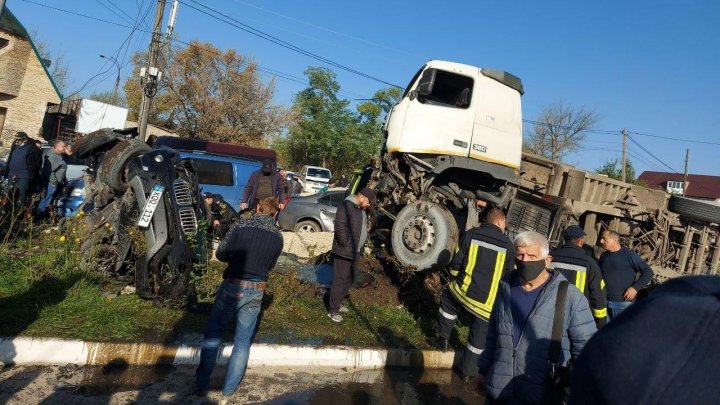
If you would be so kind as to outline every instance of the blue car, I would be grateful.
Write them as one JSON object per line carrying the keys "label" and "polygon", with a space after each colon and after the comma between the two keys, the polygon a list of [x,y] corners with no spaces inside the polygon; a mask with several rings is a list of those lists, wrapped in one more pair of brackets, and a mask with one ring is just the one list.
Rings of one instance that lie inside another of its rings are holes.
{"label": "blue car", "polygon": [[[239,209],[245,185],[252,172],[261,168],[262,163],[258,161],[244,158],[227,156],[201,152],[185,152],[181,151],[180,154],[183,159],[188,159],[192,161],[197,174],[199,186],[202,192],[208,192],[220,195],[232,208]],[[85,186],[83,178],[78,178],[67,182],[57,206],[58,214],[62,216],[75,216],[85,198]]]}

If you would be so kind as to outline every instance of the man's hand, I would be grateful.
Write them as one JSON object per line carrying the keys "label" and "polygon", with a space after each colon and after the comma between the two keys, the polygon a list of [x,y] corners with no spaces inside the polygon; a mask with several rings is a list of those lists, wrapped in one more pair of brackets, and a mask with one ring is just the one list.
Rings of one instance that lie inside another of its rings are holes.
{"label": "man's hand", "polygon": [[214,222],[212,223],[214,227],[216,227],[220,225],[220,224],[219,220],[216,219],[212,221]]}
{"label": "man's hand", "polygon": [[240,204],[240,209],[241,211],[246,209],[247,207],[247,203],[244,203],[244,202]]}
{"label": "man's hand", "polygon": [[283,210],[285,206],[285,204],[281,203],[279,205],[279,210]]}
{"label": "man's hand", "polygon": [[623,296],[623,299],[626,301],[634,301],[637,295],[637,290],[632,287],[629,287],[625,292]]}

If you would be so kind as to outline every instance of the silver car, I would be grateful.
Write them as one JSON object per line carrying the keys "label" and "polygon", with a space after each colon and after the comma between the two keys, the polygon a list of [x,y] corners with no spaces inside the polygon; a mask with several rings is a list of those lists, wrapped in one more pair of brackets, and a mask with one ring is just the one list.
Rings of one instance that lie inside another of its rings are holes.
{"label": "silver car", "polygon": [[280,212],[277,219],[280,226],[283,230],[298,232],[334,232],[334,222],[337,208],[346,197],[346,189],[333,190],[302,197],[293,197],[284,210]]}

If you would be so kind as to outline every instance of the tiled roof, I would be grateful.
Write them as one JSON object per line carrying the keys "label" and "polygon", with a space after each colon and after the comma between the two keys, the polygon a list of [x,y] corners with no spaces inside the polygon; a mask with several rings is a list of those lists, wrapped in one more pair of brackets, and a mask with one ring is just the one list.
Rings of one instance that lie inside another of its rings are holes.
{"label": "tiled roof", "polygon": [[[686,191],[686,196],[690,197],[712,199],[716,199],[720,198],[720,176],[688,174],[688,187]],[[683,174],[676,173],[645,171],[639,176],[639,180],[644,181],[648,187],[653,188],[665,189],[667,181],[676,181],[683,182]]]}

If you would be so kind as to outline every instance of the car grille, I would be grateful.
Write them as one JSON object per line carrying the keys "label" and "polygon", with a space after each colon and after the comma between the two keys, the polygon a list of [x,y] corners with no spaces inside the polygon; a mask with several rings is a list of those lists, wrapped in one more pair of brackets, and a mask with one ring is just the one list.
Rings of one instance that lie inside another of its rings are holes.
{"label": "car grille", "polygon": [[180,219],[180,224],[182,229],[184,233],[195,233],[197,230],[197,223],[195,213],[192,207],[183,207],[178,210],[179,215]]}
{"label": "car grille", "polygon": [[179,205],[192,205],[192,196],[190,190],[190,186],[185,180],[179,179],[174,182],[173,186],[176,202]]}

